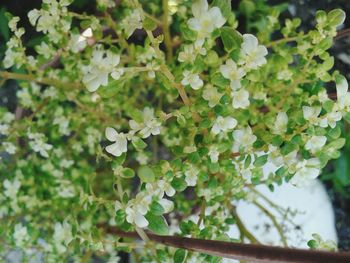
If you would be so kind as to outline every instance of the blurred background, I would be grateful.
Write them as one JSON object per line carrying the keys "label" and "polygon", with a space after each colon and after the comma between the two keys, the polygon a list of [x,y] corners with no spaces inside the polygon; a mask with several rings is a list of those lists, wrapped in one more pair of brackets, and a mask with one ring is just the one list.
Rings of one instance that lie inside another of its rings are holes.
{"label": "blurred background", "polygon": [[[288,18],[298,17],[302,19],[301,30],[307,30],[314,27],[314,17],[316,10],[322,9],[328,11],[335,8],[342,8],[349,16],[344,25],[340,30],[350,28],[350,0],[294,0],[290,1],[270,0],[242,0],[240,1],[232,1],[233,10],[236,14],[240,22],[239,31],[243,33],[256,31],[263,28],[269,8],[268,6],[278,5],[280,10],[282,10],[281,20]],[[338,245],[340,250],[350,250],[350,141],[349,124],[344,121],[343,128],[343,136],[347,138],[347,143],[343,150],[340,158],[332,162],[324,169],[323,173],[320,177],[325,186],[334,206],[336,225],[339,241]],[[0,0],[0,61],[2,60],[6,47],[6,41],[10,38],[10,33],[7,26],[8,22],[4,12],[9,12],[16,16],[21,17],[20,25],[26,28],[26,32],[24,38],[25,46],[29,47],[29,49],[39,42],[41,36],[36,33],[30,25],[26,14],[32,9],[39,8],[41,4],[41,0]],[[348,78],[350,84],[350,35],[336,40],[330,52],[335,58],[335,68]],[[15,81],[7,81],[0,90],[0,106],[4,106],[9,108],[13,112],[16,107],[15,93],[17,88]],[[74,11],[93,14],[98,12],[95,1],[89,0],[75,0],[71,6]],[[246,8],[247,2],[253,8],[253,12],[246,12]],[[155,2],[162,0],[155,0]]]}

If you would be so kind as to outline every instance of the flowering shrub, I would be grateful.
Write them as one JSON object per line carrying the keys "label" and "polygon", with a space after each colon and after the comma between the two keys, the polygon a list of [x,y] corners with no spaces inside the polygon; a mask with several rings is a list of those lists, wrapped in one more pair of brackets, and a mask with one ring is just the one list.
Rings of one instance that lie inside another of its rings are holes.
{"label": "flowering shrub", "polygon": [[[43,36],[33,49],[26,47],[21,40],[26,31],[17,25],[19,17],[11,17],[9,25],[13,35],[8,42],[0,76],[2,80],[16,79],[18,83],[16,111],[12,112],[4,107],[0,109],[0,126],[2,159],[0,165],[1,180],[0,207],[1,249],[21,248],[29,258],[35,251],[42,252],[47,262],[65,262],[69,259],[78,260],[94,253],[108,256],[111,262],[116,262],[118,249],[140,254],[143,262],[155,260],[165,262],[174,256],[177,263],[186,257],[202,262],[220,260],[206,255],[188,254],[184,251],[149,243],[142,251],[133,249],[144,245],[107,233],[105,226],[113,226],[124,231],[136,231],[147,241],[146,230],[159,234],[176,234],[206,239],[231,240],[226,233],[230,225],[237,224],[244,235],[233,201],[255,199],[251,187],[260,183],[272,188],[284,181],[299,186],[305,185],[317,177],[329,160],[339,157],[339,149],[344,145],[339,120],[349,118],[350,96],[346,79],[333,68],[334,59],[327,51],[331,46],[337,28],[345,19],[345,13],[339,9],[329,12],[317,11],[315,29],[308,32],[298,31],[300,19],[286,20],[282,25],[278,22],[279,8],[272,8],[263,27],[255,35],[237,32],[238,22],[227,0],[215,0],[209,5],[206,0],[193,1],[164,1],[161,9],[157,1],[122,1],[116,6],[115,1],[98,0],[99,15],[78,14],[69,10],[70,0],[43,0],[42,7],[28,12],[30,24]],[[282,36],[273,42],[270,36],[277,31]],[[329,93],[336,91],[336,100]]]}

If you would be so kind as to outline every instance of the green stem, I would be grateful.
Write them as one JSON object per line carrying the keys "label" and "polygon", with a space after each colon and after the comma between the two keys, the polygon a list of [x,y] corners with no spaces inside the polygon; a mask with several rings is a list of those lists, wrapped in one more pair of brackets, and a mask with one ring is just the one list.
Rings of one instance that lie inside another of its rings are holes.
{"label": "green stem", "polygon": [[281,226],[277,221],[274,215],[263,206],[259,203],[256,201],[255,201],[252,203],[256,206],[269,217],[279,234],[282,242],[285,247],[288,247],[287,241],[285,235],[284,236],[283,230]]}
{"label": "green stem", "polygon": [[233,205],[229,203],[230,209],[230,210],[232,214],[236,220],[237,227],[238,227],[242,235],[246,237],[250,240],[252,244],[260,244],[260,243],[251,232],[247,229],[242,221],[238,215],[236,209]]}
{"label": "green stem", "polygon": [[169,27],[169,11],[168,0],[162,0],[163,14],[162,18],[163,26],[164,42],[166,49],[166,53],[167,61],[168,63],[172,61],[173,57],[173,52],[172,48],[171,37]]}

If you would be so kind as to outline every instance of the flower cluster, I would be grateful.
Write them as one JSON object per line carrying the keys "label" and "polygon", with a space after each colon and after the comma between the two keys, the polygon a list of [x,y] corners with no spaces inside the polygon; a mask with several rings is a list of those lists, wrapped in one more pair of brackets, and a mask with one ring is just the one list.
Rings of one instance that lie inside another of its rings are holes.
{"label": "flower cluster", "polygon": [[[118,251],[127,251],[145,245],[131,239],[127,242],[107,233],[113,226],[124,232],[136,231],[147,240],[146,230],[160,235],[171,234],[208,239],[227,239],[227,230],[235,223],[244,235],[234,204],[243,199],[256,205],[253,186],[263,184],[272,189],[283,182],[303,187],[316,179],[330,160],[338,158],[344,143],[341,119],[350,120],[350,95],[346,78],[333,68],[334,60],[328,52],[337,29],[345,19],[344,12],[338,9],[329,12],[317,11],[315,29],[308,32],[300,31],[298,19],[279,23],[279,12],[263,5],[264,28],[257,27],[255,36],[249,32],[238,32],[238,21],[229,1],[163,1],[162,7],[155,1],[97,1],[99,16],[75,13],[67,0],[44,0],[41,8],[32,10],[28,15],[30,22],[44,37],[27,50],[22,41],[25,30],[17,27],[18,17],[9,18],[9,27],[13,35],[8,41],[0,74],[1,85],[15,85],[7,79],[20,80],[8,100],[16,102],[14,106],[0,107],[0,209],[0,228],[4,230],[4,247],[20,248],[27,257],[40,250],[47,262],[70,261],[97,253],[111,262],[118,260]],[[155,250],[159,261],[166,262],[174,258],[197,262],[216,262],[217,258],[161,247],[147,243],[144,249],[134,250],[142,262],[153,262]],[[336,94],[329,95],[328,87],[334,87]],[[275,35],[282,35],[283,39],[271,40]]]}

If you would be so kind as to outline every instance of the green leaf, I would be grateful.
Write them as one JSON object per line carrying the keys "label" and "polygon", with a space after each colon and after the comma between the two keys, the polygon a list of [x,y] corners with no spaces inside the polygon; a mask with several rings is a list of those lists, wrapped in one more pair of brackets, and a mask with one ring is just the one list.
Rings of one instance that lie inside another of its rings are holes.
{"label": "green leaf", "polygon": [[143,20],[143,27],[144,29],[152,31],[156,29],[157,27],[157,25],[155,21],[150,18],[146,16]]}
{"label": "green leaf", "polygon": [[5,16],[6,10],[5,8],[1,8],[0,11],[0,32],[3,37],[5,40],[6,42],[9,39],[10,35],[8,24],[9,21],[6,15]]}
{"label": "green leaf", "polygon": [[254,160],[254,164],[256,167],[260,167],[264,165],[265,164],[266,164],[268,156],[269,155],[264,155],[257,157],[255,161]]}
{"label": "green leaf", "polygon": [[333,141],[327,145],[327,148],[333,148],[337,150],[341,148],[345,145],[346,140],[344,138],[340,138],[338,139],[334,141]]}
{"label": "green leaf", "polygon": [[151,183],[155,181],[155,175],[153,170],[148,166],[140,166],[137,173],[142,182]]}
{"label": "green leaf", "polygon": [[124,210],[120,209],[117,211],[116,212],[115,220],[118,226],[119,225],[120,225],[124,223],[126,216],[126,214]]}
{"label": "green leaf", "polygon": [[139,150],[141,150],[147,147],[147,145],[141,138],[137,137],[133,137],[132,139],[132,143],[135,148]]}
{"label": "green leaf", "polygon": [[180,178],[174,178],[171,183],[172,187],[178,192],[181,192],[185,190],[187,186],[187,185],[184,179]]}
{"label": "green leaf", "polygon": [[162,205],[157,202],[152,202],[152,204],[150,206],[150,212],[155,215],[162,215],[165,211]]}
{"label": "green leaf", "polygon": [[126,82],[126,78],[122,78],[118,80],[110,80],[107,86],[101,86],[98,90],[99,95],[103,98],[110,98],[116,96],[123,88]]}
{"label": "green leaf", "polygon": [[164,235],[168,234],[169,230],[168,224],[167,223],[164,217],[162,216],[155,215],[151,213],[147,213],[145,217],[149,223],[148,228],[150,230],[156,234],[160,235]]}
{"label": "green leaf", "polygon": [[186,257],[187,251],[183,249],[177,249],[174,254],[174,263],[183,263]]}
{"label": "green leaf", "polygon": [[135,175],[134,169],[133,171],[131,168],[124,168],[121,174],[121,177],[126,178],[133,178]]}
{"label": "green leaf", "polygon": [[335,9],[333,10],[332,10],[328,13],[327,18],[329,25],[333,26],[337,26],[336,27],[344,23],[346,17],[346,13],[343,10],[339,9]]}
{"label": "green leaf", "polygon": [[229,85],[230,83],[230,81],[229,80],[224,78],[220,72],[218,72],[214,73],[211,77],[211,82],[214,86],[223,87],[223,88]]}
{"label": "green leaf", "polygon": [[197,36],[196,32],[192,30],[185,24],[181,24],[180,29],[181,33],[185,40],[194,41],[195,41]]}
{"label": "green leaf", "polygon": [[236,30],[230,27],[222,27],[221,30],[221,38],[223,42],[225,50],[228,52],[230,52],[237,48],[239,48],[242,42],[242,37],[240,33]]}
{"label": "green leaf", "polygon": [[249,16],[253,14],[256,9],[256,7],[253,1],[249,0],[244,0],[240,2],[239,7],[239,11],[243,13],[245,16]]}

